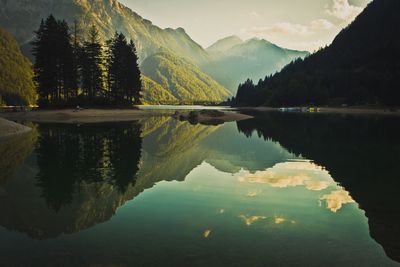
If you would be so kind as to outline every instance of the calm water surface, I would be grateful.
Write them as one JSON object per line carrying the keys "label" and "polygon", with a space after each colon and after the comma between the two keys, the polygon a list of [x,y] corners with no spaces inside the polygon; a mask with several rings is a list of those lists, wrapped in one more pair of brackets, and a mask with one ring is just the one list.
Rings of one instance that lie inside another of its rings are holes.
{"label": "calm water surface", "polygon": [[32,133],[0,143],[0,266],[354,266],[400,266],[400,230],[398,157],[400,153],[398,118],[355,117],[270,113],[261,113],[251,120],[215,126],[193,125],[168,118],[154,118],[139,122],[111,124],[82,125],[32,124]]}

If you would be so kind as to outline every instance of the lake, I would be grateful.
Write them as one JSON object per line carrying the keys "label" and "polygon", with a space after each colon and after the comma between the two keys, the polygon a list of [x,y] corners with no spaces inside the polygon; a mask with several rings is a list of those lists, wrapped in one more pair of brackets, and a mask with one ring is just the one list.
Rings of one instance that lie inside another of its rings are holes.
{"label": "lake", "polygon": [[399,174],[400,136],[399,119],[394,117],[363,117],[316,114],[296,114],[251,112],[255,119],[213,126],[193,125],[166,117],[152,118],[136,122],[86,125],[40,124],[27,123],[34,129],[31,133],[0,143],[0,267],[15,266],[400,266],[400,215]]}

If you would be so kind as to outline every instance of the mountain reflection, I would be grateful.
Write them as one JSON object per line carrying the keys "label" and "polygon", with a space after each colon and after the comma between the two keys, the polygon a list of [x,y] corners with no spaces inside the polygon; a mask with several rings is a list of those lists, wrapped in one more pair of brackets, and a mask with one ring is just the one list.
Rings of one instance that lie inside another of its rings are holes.
{"label": "mountain reflection", "polygon": [[33,130],[25,134],[3,140],[0,143],[0,186],[6,183],[8,179],[12,178],[12,177],[17,170],[21,168],[21,165],[23,165],[25,160],[29,155],[32,151],[37,140],[38,136],[37,128],[33,125],[29,125]]}
{"label": "mountain reflection", "polygon": [[[134,187],[140,162],[142,141],[141,134],[141,125],[137,123],[121,123],[117,124],[91,125],[63,125],[43,124],[36,128],[40,135],[35,150],[26,160],[22,168],[0,188],[2,192],[0,206],[0,210],[5,216],[0,216],[0,224],[9,229],[21,231],[36,239],[46,239],[58,236],[63,233],[73,233],[110,219],[118,207],[137,194]],[[14,151],[19,157],[27,156],[25,152],[31,143],[27,143],[20,140]]]}
{"label": "mountain reflection", "polygon": [[[24,232],[36,239],[46,239],[56,237],[63,233],[72,233],[89,228],[101,222],[109,220],[120,206],[161,181],[183,181],[192,170],[204,162],[209,162],[218,169],[233,174],[242,169],[256,171],[271,167],[280,162],[285,161],[295,156],[285,150],[278,144],[261,140],[254,142],[237,134],[234,124],[220,126],[193,125],[163,117],[149,119],[140,123],[128,123],[85,125],[68,125],[42,124],[37,127],[40,136],[35,150],[28,158],[23,166],[11,180],[3,185],[4,194],[0,206],[0,210],[9,215],[1,218],[0,223],[7,228]],[[17,146],[14,154],[26,157],[28,153],[22,153]]]}
{"label": "mountain reflection", "polygon": [[[348,116],[315,114],[294,114],[267,112],[250,112],[255,118],[237,123],[238,131],[249,137],[255,133],[266,140],[274,140],[290,151],[296,154],[312,160],[317,164],[325,167],[336,181],[344,187],[323,196],[321,200],[326,201],[329,209],[334,212],[341,208],[343,204],[355,201],[365,210],[370,228],[371,236],[382,244],[388,256],[400,262],[400,227],[400,208],[398,204],[400,199],[397,189],[399,184],[398,163],[398,156],[400,152],[400,145],[398,141],[400,134],[399,119],[395,117]],[[345,192],[344,188],[350,192]]]}
{"label": "mountain reflection", "polygon": [[[40,136],[36,144],[36,149],[29,155],[35,139],[25,144],[7,146],[15,149],[13,158],[26,158],[25,163],[16,163],[16,171],[1,183],[0,224],[6,228],[25,233],[35,239],[47,239],[78,232],[110,220],[119,208],[145,191],[164,181],[184,181],[189,189],[187,199],[198,193],[204,203],[216,204],[212,213],[221,218],[233,216],[227,225],[237,222],[245,229],[294,227],[312,219],[300,216],[297,207],[303,207],[305,212],[312,211],[326,218],[338,217],[349,207],[348,212],[357,209],[355,202],[360,203],[369,218],[371,235],[384,245],[386,252],[395,259],[395,245],[377,225],[394,228],[398,209],[390,200],[396,199],[393,195],[383,195],[394,191],[385,185],[394,185],[395,153],[400,152],[394,142],[394,133],[387,132],[380,120],[354,119],[319,116],[304,117],[293,114],[268,113],[259,115],[252,120],[215,126],[192,125],[165,117],[145,120],[140,123],[125,123],[90,125],[63,125],[43,124],[36,127]],[[206,224],[195,235],[211,240],[218,237],[217,227]],[[388,178],[377,184],[378,170]],[[151,212],[152,217],[173,215],[159,209],[160,215]],[[200,171],[200,179],[190,184],[195,171]],[[173,199],[171,207],[181,204],[182,199]],[[169,183],[172,188],[179,183]],[[334,132],[328,125],[336,127]],[[189,220],[188,225],[197,224]]]}

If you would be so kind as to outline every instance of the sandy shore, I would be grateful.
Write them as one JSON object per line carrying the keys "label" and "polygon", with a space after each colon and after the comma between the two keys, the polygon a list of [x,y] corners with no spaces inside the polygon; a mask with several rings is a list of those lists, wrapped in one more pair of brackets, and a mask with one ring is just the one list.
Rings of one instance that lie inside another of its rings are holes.
{"label": "sandy shore", "polygon": [[[400,109],[398,110],[392,110],[392,111],[387,108],[386,109],[382,108],[357,107],[321,107],[319,112],[315,112],[313,113],[334,114],[340,114],[363,115],[373,115],[396,116],[400,116]],[[247,110],[266,111],[264,112],[271,111],[279,111],[279,108],[267,107],[241,107],[237,109],[239,110],[243,110],[243,111]]]}
{"label": "sandy shore", "polygon": [[31,131],[31,128],[25,126],[8,120],[1,118],[0,119],[0,140],[3,139],[13,136],[23,134],[28,132]]}
{"label": "sandy shore", "polygon": [[131,109],[87,109],[78,111],[71,109],[67,109],[65,110],[46,110],[23,112],[14,112],[0,113],[0,116],[9,120],[22,121],[29,121],[43,123],[89,123],[110,122],[133,121],[152,116],[162,116],[162,112],[156,112]]}
{"label": "sandy shore", "polygon": [[[154,110],[121,109],[87,109],[78,111],[71,109],[64,110],[47,110],[23,112],[10,112],[0,113],[0,117],[10,120],[17,121],[29,121],[43,123],[89,123],[112,122],[133,121],[151,117],[164,116],[171,116],[172,111]],[[223,116],[218,118],[224,122],[234,121],[247,119],[252,117],[246,115],[234,112],[229,112],[225,111]],[[206,116],[202,116],[200,120],[205,121],[211,119]]]}

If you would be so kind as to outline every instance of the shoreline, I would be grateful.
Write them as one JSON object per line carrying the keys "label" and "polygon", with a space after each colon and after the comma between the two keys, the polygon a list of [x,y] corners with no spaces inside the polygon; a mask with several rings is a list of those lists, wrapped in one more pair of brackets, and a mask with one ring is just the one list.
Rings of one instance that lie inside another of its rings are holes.
{"label": "shoreline", "polygon": [[0,113],[0,116],[8,120],[17,121],[29,121],[39,123],[91,123],[114,122],[134,121],[153,116],[164,116],[165,114],[161,112],[146,111],[135,109],[85,109],[81,110],[69,109],[60,109],[56,110],[42,110],[23,112],[8,112]]}
{"label": "shoreline", "polygon": [[[10,121],[27,121],[39,123],[94,123],[117,122],[124,122],[135,121],[152,117],[157,117],[172,116],[174,110],[140,109],[84,109],[82,110],[67,109],[63,110],[46,110],[14,112],[6,112],[0,113],[0,117]],[[223,111],[224,115],[220,119],[226,122],[236,121],[251,118],[250,116],[233,111]],[[209,118],[205,117],[201,119],[207,120]]]}
{"label": "shoreline", "polygon": [[[390,111],[389,108],[382,108],[360,107],[319,107],[321,111],[309,112],[302,112],[305,114],[327,114],[360,115],[370,115],[391,116],[400,116],[400,110]],[[246,111],[246,110],[250,111],[271,112],[280,112],[279,108],[269,107],[238,107],[237,110],[240,111]],[[282,113],[290,113],[288,110]],[[303,113],[301,112],[295,112],[298,113]]]}

